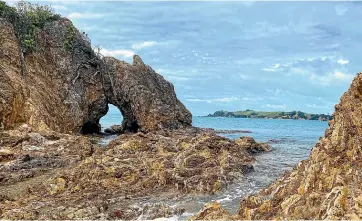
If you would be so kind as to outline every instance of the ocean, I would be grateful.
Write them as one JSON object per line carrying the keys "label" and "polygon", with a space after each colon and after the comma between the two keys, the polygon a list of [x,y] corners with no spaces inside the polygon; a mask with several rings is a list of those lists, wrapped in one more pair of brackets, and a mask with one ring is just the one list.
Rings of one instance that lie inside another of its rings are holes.
{"label": "ocean", "polygon": [[[246,130],[252,132],[245,134],[240,133],[224,134],[219,134],[231,139],[235,139],[241,136],[251,136],[258,142],[267,142],[273,140],[271,144],[272,151],[255,155],[256,161],[254,165],[254,171],[245,175],[241,180],[229,185],[225,190],[217,194],[210,196],[191,196],[175,200],[166,200],[165,203],[186,208],[186,213],[181,217],[177,217],[177,219],[184,219],[198,211],[202,208],[205,203],[212,201],[218,201],[228,210],[234,213],[237,211],[241,198],[246,195],[254,193],[267,186],[287,171],[290,171],[298,163],[302,160],[307,159],[313,147],[322,135],[328,126],[328,122],[303,120],[256,119],[234,118],[229,118],[193,117],[193,125],[198,127],[207,128],[213,128],[219,130]],[[112,105],[107,115],[101,119],[101,124],[103,128],[122,123],[122,117],[117,109]],[[146,199],[149,204],[153,199]]]}

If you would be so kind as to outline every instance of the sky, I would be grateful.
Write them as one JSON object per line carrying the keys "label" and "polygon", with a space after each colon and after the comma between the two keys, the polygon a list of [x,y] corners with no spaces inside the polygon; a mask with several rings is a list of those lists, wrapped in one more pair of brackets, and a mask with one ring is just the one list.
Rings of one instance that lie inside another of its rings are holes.
{"label": "sky", "polygon": [[56,12],[70,19],[78,29],[86,32],[92,41],[92,46],[101,46],[103,55],[112,56],[132,63],[132,55],[137,54],[158,73],[173,83],[178,97],[194,115],[201,116],[220,110],[232,111],[250,109],[262,111],[287,111],[298,110],[311,113],[332,113],[341,96],[348,88],[355,75],[362,70],[362,58],[359,54],[362,50],[362,2],[95,2],[56,1],[40,3],[52,5]]}

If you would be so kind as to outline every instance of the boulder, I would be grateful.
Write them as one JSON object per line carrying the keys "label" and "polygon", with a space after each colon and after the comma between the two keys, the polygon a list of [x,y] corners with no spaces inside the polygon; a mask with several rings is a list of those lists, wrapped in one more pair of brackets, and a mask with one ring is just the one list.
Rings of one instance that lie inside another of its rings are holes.
{"label": "boulder", "polygon": [[234,219],[231,214],[222,207],[219,203],[215,202],[211,202],[211,203],[206,204],[202,210],[198,213],[190,218],[190,220],[232,220]]}
{"label": "boulder", "polygon": [[244,149],[248,152],[252,154],[258,153],[261,152],[267,152],[271,150],[271,146],[269,144],[265,143],[258,143],[251,137],[241,137],[235,140],[235,141],[240,147]]}
{"label": "boulder", "polygon": [[109,134],[118,134],[122,133],[123,129],[122,131],[122,125],[114,125],[109,128],[107,128],[103,131],[106,133]]}

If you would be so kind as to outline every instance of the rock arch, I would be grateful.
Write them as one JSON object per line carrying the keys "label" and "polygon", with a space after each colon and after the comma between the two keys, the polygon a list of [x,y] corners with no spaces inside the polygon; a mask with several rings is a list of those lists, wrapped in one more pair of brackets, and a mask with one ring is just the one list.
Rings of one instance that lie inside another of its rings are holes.
{"label": "rock arch", "polygon": [[164,79],[161,75],[157,74],[150,66],[144,64],[140,57],[136,55],[133,58],[133,64],[129,64],[111,57],[104,58],[107,71],[104,83],[105,94],[108,102],[119,108],[123,116],[122,131],[126,132],[149,131],[163,129],[177,129],[181,127],[191,126],[192,120],[192,115],[186,108],[177,98],[172,84]]}
{"label": "rock arch", "polygon": [[[108,111],[108,104],[112,104],[119,108],[124,118],[122,132],[129,132],[159,130],[164,128],[174,129],[191,125],[192,118],[191,114],[177,98],[172,84],[143,63],[139,56],[134,56],[133,64],[107,57],[102,60],[92,49],[90,44],[72,24],[69,20],[64,18],[46,24],[37,38],[37,51],[25,57],[25,74],[21,75],[21,68],[19,62],[19,41],[16,36],[12,24],[0,18],[0,69],[0,128],[11,129],[24,124],[29,124],[35,131],[46,130],[51,130],[63,133],[98,133],[101,129],[99,121]],[[69,27],[75,30],[73,50],[68,50],[62,46],[67,38]]]}

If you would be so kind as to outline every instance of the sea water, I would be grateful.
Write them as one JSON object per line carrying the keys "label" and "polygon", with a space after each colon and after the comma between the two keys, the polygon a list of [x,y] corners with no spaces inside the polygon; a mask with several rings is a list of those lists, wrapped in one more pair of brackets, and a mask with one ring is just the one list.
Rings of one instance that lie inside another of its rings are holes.
{"label": "sea water", "polygon": [[[205,203],[212,201],[218,201],[229,211],[235,213],[238,208],[240,200],[246,195],[255,193],[261,189],[267,186],[287,171],[290,171],[298,163],[302,160],[307,159],[313,147],[320,137],[324,135],[324,131],[328,126],[328,122],[303,120],[261,119],[229,118],[193,117],[193,125],[197,127],[208,128],[213,128],[219,130],[245,130],[253,132],[246,134],[238,133],[226,134],[219,134],[231,139],[235,139],[241,136],[251,136],[258,142],[271,142],[272,151],[255,155],[256,161],[254,164],[254,171],[245,175],[242,179],[231,184],[223,191],[217,194],[210,196],[189,196],[182,199],[167,199],[164,202],[170,205],[186,208],[186,213],[179,218],[184,219],[200,210]],[[111,107],[107,116],[101,119],[101,125],[105,128],[115,124],[120,124],[122,121],[122,116],[115,107]],[[153,200],[149,198],[145,200],[150,203]]]}

